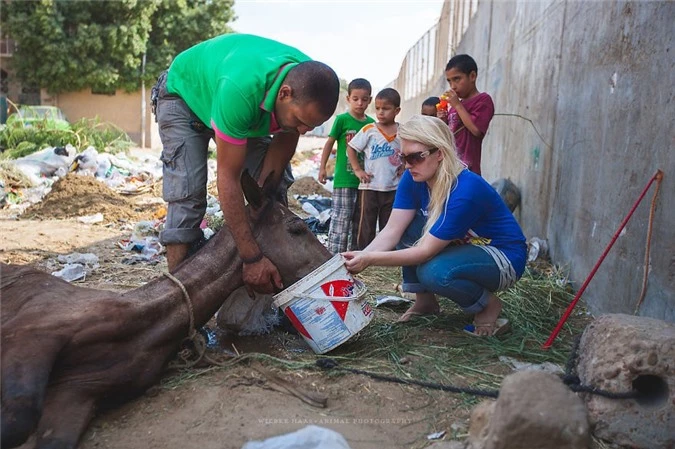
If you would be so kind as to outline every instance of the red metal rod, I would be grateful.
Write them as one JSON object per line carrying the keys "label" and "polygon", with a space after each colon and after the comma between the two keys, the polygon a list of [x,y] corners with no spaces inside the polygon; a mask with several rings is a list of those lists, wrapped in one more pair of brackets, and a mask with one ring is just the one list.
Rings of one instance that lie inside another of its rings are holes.
{"label": "red metal rod", "polygon": [[661,170],[657,170],[646,186],[637,200],[627,215],[622,222],[608,245],[579,290],[545,343],[542,347],[544,349],[549,349],[555,339],[558,335],[584,291],[597,271],[615,242],[640,203],[655,180],[663,175]]}

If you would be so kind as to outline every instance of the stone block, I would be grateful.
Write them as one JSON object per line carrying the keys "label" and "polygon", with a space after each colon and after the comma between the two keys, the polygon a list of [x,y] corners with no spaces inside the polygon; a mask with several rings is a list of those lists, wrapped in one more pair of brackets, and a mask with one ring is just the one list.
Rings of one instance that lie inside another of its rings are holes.
{"label": "stone block", "polygon": [[639,395],[638,399],[615,400],[594,395],[583,394],[595,436],[617,444],[643,449],[666,448],[675,448],[675,325],[661,320],[620,314],[607,314],[599,317],[585,329],[580,343],[577,371],[582,384],[616,393],[637,390]]}
{"label": "stone block", "polygon": [[[555,375],[538,371],[525,371],[514,373],[504,378],[497,401],[493,406],[489,403],[479,404],[472,414],[469,437],[472,449],[587,449],[590,441],[590,430],[584,402],[574,393]],[[487,420],[488,422],[487,429],[482,423]]]}

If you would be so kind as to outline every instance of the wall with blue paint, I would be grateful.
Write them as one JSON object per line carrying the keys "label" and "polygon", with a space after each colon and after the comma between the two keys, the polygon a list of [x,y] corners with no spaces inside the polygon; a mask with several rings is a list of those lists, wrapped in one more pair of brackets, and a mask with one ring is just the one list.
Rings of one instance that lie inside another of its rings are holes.
{"label": "wall with blue paint", "polygon": [[[548,238],[554,263],[568,267],[577,289],[588,275],[640,193],[658,167],[665,173],[654,218],[648,290],[639,314],[675,321],[675,209],[672,205],[675,192],[675,100],[675,32],[675,2],[632,2],[620,1],[582,2],[573,0],[523,1],[482,1],[456,52],[474,55],[479,67],[478,88],[492,94],[498,115],[493,120],[483,146],[483,174],[490,181],[507,176],[521,189],[523,205],[516,213],[528,237]],[[646,235],[653,187],[626,227],[583,296],[593,312],[618,312],[632,314],[639,298],[643,278]]]}

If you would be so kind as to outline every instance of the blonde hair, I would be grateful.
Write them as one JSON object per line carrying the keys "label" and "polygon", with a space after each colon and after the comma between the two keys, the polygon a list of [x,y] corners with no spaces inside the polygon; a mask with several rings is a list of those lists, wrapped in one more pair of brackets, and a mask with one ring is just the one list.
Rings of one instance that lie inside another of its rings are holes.
{"label": "blonde hair", "polygon": [[424,229],[424,234],[428,233],[431,228],[445,210],[446,203],[455,184],[458,175],[466,168],[457,155],[454,137],[446,123],[436,117],[420,115],[415,115],[406,122],[400,125],[398,135],[403,139],[420,143],[429,148],[438,148],[443,157],[433,179],[433,187],[430,192],[430,199],[428,207],[428,217]]}

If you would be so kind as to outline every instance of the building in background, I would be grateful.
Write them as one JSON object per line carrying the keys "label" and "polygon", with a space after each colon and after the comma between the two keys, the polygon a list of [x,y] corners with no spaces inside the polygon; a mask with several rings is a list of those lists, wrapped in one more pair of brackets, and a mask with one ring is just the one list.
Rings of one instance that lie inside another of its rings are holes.
{"label": "building in background", "polygon": [[10,112],[13,108],[11,104],[42,105],[57,106],[62,110],[71,122],[84,118],[94,118],[98,117],[101,121],[110,123],[125,131],[136,144],[148,148],[160,148],[161,144],[156,124],[149,105],[150,89],[145,88],[145,96],[141,90],[130,93],[120,90],[96,93],[89,90],[84,90],[77,92],[68,92],[52,95],[37,86],[26,85],[16,78],[12,69],[12,59],[15,48],[15,43],[11,38],[0,39],[0,97],[6,98]]}

